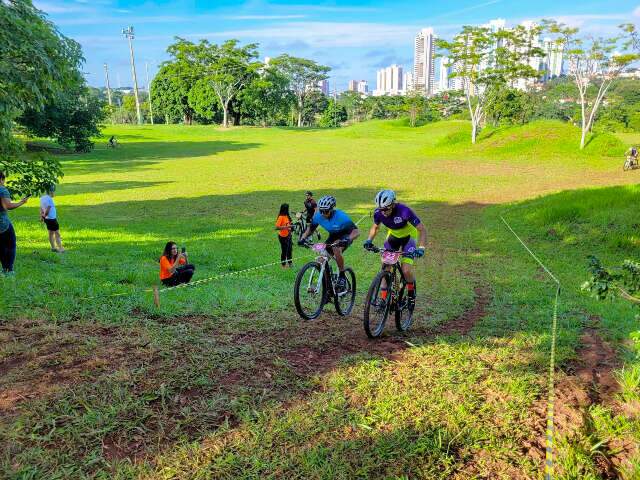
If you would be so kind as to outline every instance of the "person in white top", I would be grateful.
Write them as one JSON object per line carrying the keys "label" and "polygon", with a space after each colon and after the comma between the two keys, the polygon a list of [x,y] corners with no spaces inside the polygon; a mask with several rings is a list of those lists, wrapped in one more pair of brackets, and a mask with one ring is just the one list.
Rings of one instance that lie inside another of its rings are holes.
{"label": "person in white top", "polygon": [[41,221],[45,223],[47,227],[51,247],[51,251],[61,253],[64,251],[59,230],[59,224],[57,218],[57,213],[53,198],[55,194],[55,185],[50,185],[47,190],[47,193],[40,198],[40,213]]}

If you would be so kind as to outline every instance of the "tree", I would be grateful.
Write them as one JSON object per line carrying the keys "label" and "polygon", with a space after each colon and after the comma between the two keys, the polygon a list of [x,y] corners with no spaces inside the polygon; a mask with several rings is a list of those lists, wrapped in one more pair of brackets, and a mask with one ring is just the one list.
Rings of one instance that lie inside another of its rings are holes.
{"label": "tree", "polygon": [[1,0],[0,5],[0,169],[13,176],[9,183],[14,194],[36,193],[43,190],[44,183],[55,183],[62,174],[59,163],[54,159],[42,156],[38,159],[19,158],[24,145],[12,136],[13,120],[24,110],[29,108],[38,109],[59,92],[71,86],[80,85],[83,80],[79,69],[83,61],[80,45],[60,34],[52,23],[47,20],[43,13],[36,9],[30,0]]}
{"label": "tree", "polygon": [[523,124],[532,113],[530,106],[532,103],[529,94],[521,90],[513,88],[492,88],[487,95],[487,100],[485,110],[487,117],[495,127],[504,124]]}
{"label": "tree", "polygon": [[367,112],[365,101],[359,92],[351,91],[344,91],[339,98],[339,103],[345,107],[349,120],[353,122],[360,122],[365,119]]}
{"label": "tree", "polygon": [[263,126],[269,125],[279,125],[286,124],[287,117],[296,99],[288,88],[288,79],[275,69],[267,66],[259,76],[255,77],[238,95],[239,109],[242,115],[250,121]]}
{"label": "tree", "polygon": [[154,111],[165,118],[165,123],[171,123],[180,118],[184,124],[189,125],[193,122],[194,110],[189,103],[189,94],[199,77],[199,67],[197,57],[197,46],[192,43],[178,37],[175,43],[169,46],[166,51],[170,55],[171,60],[164,62],[152,82],[151,89],[153,93],[152,99]]}
{"label": "tree", "polygon": [[100,136],[99,124],[104,118],[103,106],[98,97],[90,94],[89,88],[83,86],[78,88],[61,92],[50,101],[41,109],[28,108],[16,121],[27,129],[29,133],[35,136],[55,139],[59,144],[68,148],[72,148],[77,152],[85,152],[94,148],[90,138]]}
{"label": "tree", "polygon": [[290,90],[294,93],[296,100],[297,124],[299,128],[303,126],[305,111],[305,103],[310,93],[314,92],[319,82],[328,78],[327,74],[330,70],[330,67],[320,65],[312,60],[290,56],[285,53],[271,60],[270,64],[288,79]]}
{"label": "tree", "polygon": [[257,44],[249,44],[242,47],[238,46],[238,40],[228,40],[220,45],[212,44],[205,40],[201,40],[199,44],[195,45],[197,65],[198,69],[215,93],[223,111],[223,127],[228,127],[228,118],[230,103],[251,80],[263,64],[254,60],[258,57]]}
{"label": "tree", "polygon": [[424,96],[416,91],[412,91],[404,97],[404,101],[402,106],[402,110],[407,113],[409,119],[409,123],[411,127],[415,127],[417,122],[418,118],[422,115],[426,108],[426,100]]}
{"label": "tree", "polygon": [[[578,91],[581,121],[581,131],[580,150],[585,147],[587,134],[591,131],[599,109],[602,105],[608,91],[626,67],[640,58],[640,54],[630,53],[620,53],[630,46],[630,41],[622,35],[608,38],[582,38],[578,36],[579,30],[551,20],[545,20],[545,28],[555,37],[554,42],[556,46],[563,49],[566,53],[568,64],[568,75],[573,79]],[[593,84],[596,88],[590,89]],[[625,26],[621,29],[625,32]]]}
{"label": "tree", "polygon": [[446,51],[454,72],[452,76],[462,79],[472,126],[471,140],[474,145],[480,129],[485,120],[487,95],[492,89],[513,86],[517,81],[526,82],[537,77],[540,73],[529,64],[531,59],[543,56],[544,52],[536,46],[535,38],[537,38],[542,28],[535,26],[528,28],[521,26],[510,29],[494,31],[484,27],[464,26],[462,31],[454,37],[452,41],[438,40],[438,47]]}
{"label": "tree", "polygon": [[319,122],[319,127],[339,127],[341,123],[345,122],[348,117],[345,107],[331,99],[328,102],[327,106],[323,112]]}

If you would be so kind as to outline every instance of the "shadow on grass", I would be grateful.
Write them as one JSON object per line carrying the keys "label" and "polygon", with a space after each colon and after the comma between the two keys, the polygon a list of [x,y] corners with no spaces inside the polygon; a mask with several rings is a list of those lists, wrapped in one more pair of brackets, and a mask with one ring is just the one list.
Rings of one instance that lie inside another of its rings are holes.
{"label": "shadow on grass", "polygon": [[125,172],[145,168],[163,161],[184,158],[214,156],[219,153],[233,151],[243,151],[260,147],[261,143],[248,143],[229,141],[212,140],[197,142],[190,141],[170,142],[134,142],[120,144],[117,149],[99,148],[88,154],[78,155],[72,158],[62,159],[65,173],[75,175],[90,174],[99,171],[103,173],[108,172]]}
{"label": "shadow on grass", "polygon": [[151,182],[137,181],[94,181],[92,182],[63,182],[57,189],[57,195],[78,195],[92,193],[101,193],[110,191],[135,189],[142,188],[148,188],[160,185],[173,183],[168,181],[155,181]]}

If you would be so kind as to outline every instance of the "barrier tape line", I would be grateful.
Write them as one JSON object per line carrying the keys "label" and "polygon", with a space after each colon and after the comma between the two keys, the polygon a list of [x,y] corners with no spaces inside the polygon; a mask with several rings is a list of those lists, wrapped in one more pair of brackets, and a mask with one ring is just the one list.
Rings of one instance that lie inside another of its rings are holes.
{"label": "barrier tape line", "polygon": [[[158,292],[161,293],[182,288],[186,288],[198,286],[215,280],[265,268],[276,265],[281,264],[280,260],[236,271],[224,273],[201,279],[185,284],[159,289]],[[81,300],[90,300],[102,298],[114,298],[128,296],[132,296],[138,293],[150,293],[155,290],[152,288],[130,292],[110,294],[100,295],[89,297],[82,297]],[[355,224],[357,227],[371,213],[365,213]],[[307,255],[297,258],[301,259],[307,259],[315,256],[315,254]]]}
{"label": "barrier tape line", "polygon": [[532,257],[544,270],[555,283],[556,287],[555,298],[553,310],[552,328],[550,356],[548,376],[548,388],[546,425],[545,472],[544,476],[545,480],[552,480],[554,477],[554,455],[555,433],[554,421],[555,399],[555,358],[557,338],[558,308],[561,285],[557,278],[544,264],[517,234],[502,215],[499,216],[501,220]]}

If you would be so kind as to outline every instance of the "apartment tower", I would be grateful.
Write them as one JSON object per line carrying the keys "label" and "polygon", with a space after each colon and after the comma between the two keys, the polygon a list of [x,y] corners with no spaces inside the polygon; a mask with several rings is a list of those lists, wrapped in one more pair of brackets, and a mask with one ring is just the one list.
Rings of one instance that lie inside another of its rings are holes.
{"label": "apartment tower", "polygon": [[414,90],[421,92],[427,95],[433,94],[435,89],[435,42],[436,38],[432,28],[427,28],[421,30],[415,38],[414,49],[414,65],[413,84]]}

